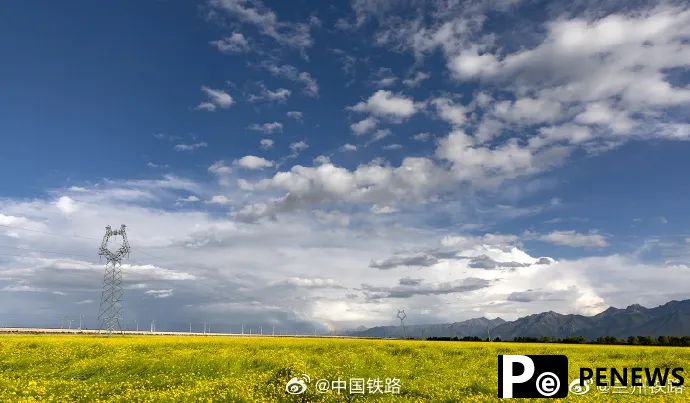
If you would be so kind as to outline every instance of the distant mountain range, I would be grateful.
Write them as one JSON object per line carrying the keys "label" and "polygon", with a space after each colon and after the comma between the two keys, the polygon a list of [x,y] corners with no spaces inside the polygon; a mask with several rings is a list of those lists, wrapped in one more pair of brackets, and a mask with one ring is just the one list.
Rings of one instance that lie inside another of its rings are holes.
{"label": "distant mountain range", "polygon": [[[626,338],[630,336],[690,336],[690,299],[682,301],[672,301],[654,308],[648,308],[635,304],[622,309],[612,307],[594,316],[564,315],[552,311],[526,316],[513,321],[505,321],[500,318],[493,319],[479,318],[448,324],[414,325],[406,326],[407,337],[421,339],[432,337],[474,337],[487,338],[489,334],[491,338],[499,337],[503,340],[511,340],[517,337],[547,337],[562,338],[574,336],[582,336],[590,340],[605,336],[614,336],[618,338]],[[349,335],[364,337],[397,338],[403,337],[401,326],[380,326],[362,330],[351,331]]]}

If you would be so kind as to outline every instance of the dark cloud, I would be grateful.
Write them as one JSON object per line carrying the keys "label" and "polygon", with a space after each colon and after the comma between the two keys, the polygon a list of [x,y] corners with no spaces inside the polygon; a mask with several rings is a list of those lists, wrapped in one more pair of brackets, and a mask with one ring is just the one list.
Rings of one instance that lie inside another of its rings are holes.
{"label": "dark cloud", "polygon": [[376,269],[386,270],[401,266],[418,266],[427,267],[438,263],[438,259],[436,257],[426,254],[418,254],[420,255],[406,256],[396,256],[380,261],[372,261],[369,266]]}
{"label": "dark cloud", "polygon": [[[435,283],[425,283],[421,281],[411,281],[415,284],[403,284],[393,287],[379,287],[363,284],[362,287],[368,299],[397,298],[409,298],[418,295],[440,295],[464,292],[468,292],[488,287],[492,284],[489,280],[477,278],[468,278],[458,281]],[[405,282],[410,283],[410,281]]]}
{"label": "dark cloud", "polygon": [[424,279],[418,278],[414,278],[407,277],[399,279],[399,283],[400,285],[411,286],[415,286],[420,284],[423,280]]}
{"label": "dark cloud", "polygon": [[480,255],[482,256],[475,257],[471,259],[468,265],[471,268],[487,269],[506,268],[512,268],[525,267],[530,266],[530,264],[511,261],[507,262],[503,262],[497,261],[485,255]]}
{"label": "dark cloud", "polygon": [[[513,292],[507,296],[507,300],[514,302],[526,302],[543,301],[547,300],[554,301],[564,300],[566,296],[558,296],[551,292],[549,292],[529,289],[525,291]],[[569,294],[573,294],[573,290],[564,291]]]}

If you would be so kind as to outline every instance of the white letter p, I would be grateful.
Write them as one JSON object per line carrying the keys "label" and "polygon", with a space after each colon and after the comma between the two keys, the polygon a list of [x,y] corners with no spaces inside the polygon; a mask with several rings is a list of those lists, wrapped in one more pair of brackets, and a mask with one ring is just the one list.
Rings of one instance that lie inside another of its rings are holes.
{"label": "white letter p", "polygon": [[[501,381],[502,387],[502,398],[513,398],[513,384],[519,383],[523,383],[531,379],[535,371],[535,367],[533,361],[529,357],[522,355],[501,355],[502,363],[502,377]],[[513,375],[513,363],[518,363],[522,364],[524,368],[524,372],[519,375]]]}

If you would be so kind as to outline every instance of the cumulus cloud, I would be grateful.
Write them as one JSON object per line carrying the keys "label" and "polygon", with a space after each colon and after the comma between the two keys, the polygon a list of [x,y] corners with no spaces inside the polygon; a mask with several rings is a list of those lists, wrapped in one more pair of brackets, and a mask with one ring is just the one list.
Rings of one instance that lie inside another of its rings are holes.
{"label": "cumulus cloud", "polygon": [[572,150],[565,146],[534,150],[528,146],[520,145],[516,139],[495,147],[478,145],[473,138],[462,131],[456,130],[440,140],[436,153],[438,157],[448,161],[452,164],[451,170],[457,180],[472,183],[479,186],[494,186],[508,179],[535,174],[563,163]]}
{"label": "cumulus cloud", "polygon": [[285,113],[287,117],[295,120],[300,121],[303,119],[303,112],[299,111],[289,111]]}
{"label": "cumulus cloud", "polygon": [[197,143],[183,144],[183,143],[174,145],[174,149],[177,151],[194,151],[201,148],[205,148],[209,145],[205,142],[199,142]]}
{"label": "cumulus cloud", "polygon": [[370,116],[366,118],[359,121],[355,123],[351,124],[350,129],[357,135],[362,135],[367,133],[373,130],[377,126],[378,122],[375,118]]}
{"label": "cumulus cloud", "polygon": [[298,23],[281,21],[275,13],[258,0],[251,1],[241,0],[210,0],[209,5],[213,8],[223,13],[234,20],[244,24],[252,25],[264,35],[271,38],[281,44],[300,49],[312,47],[313,41],[310,32],[311,24],[307,23]]}
{"label": "cumulus cloud", "polygon": [[[234,325],[241,323],[275,323],[279,326],[305,327],[324,326],[335,311],[343,313],[340,326],[386,324],[402,298],[419,313],[419,321],[450,322],[483,315],[511,318],[542,311],[547,300],[551,309],[565,313],[597,313],[609,305],[624,306],[634,302],[651,306],[685,294],[683,279],[690,275],[687,266],[643,263],[630,256],[619,255],[557,260],[533,257],[520,247],[520,240],[531,235],[496,234],[470,235],[459,233],[439,237],[439,230],[399,226],[349,226],[340,212],[311,213],[246,224],[226,216],[207,213],[199,203],[184,209],[167,208],[190,194],[204,195],[204,200],[220,195],[182,178],[170,177],[145,181],[115,181],[60,192],[72,198],[79,197],[79,210],[66,221],[54,198],[27,200],[0,199],[1,222],[16,228],[4,228],[0,235],[4,246],[31,247],[31,254],[15,250],[19,257],[4,257],[0,270],[0,289],[13,292],[0,293],[0,314],[7,315],[3,307],[13,306],[13,313],[40,323],[53,321],[55,305],[66,315],[79,315],[88,300],[98,301],[103,267],[98,263],[96,251],[105,224],[128,223],[132,255],[122,268],[128,306],[127,317],[141,319],[155,317],[160,326],[203,318],[211,323]],[[318,182],[317,177],[336,175],[335,168],[325,166],[322,172],[306,171],[310,181],[290,184],[297,188],[315,180],[319,187],[332,186],[329,191],[344,194],[352,189],[341,182]],[[359,172],[355,184],[367,173],[369,184],[378,176],[395,174],[371,165]],[[144,205],[121,200],[122,195],[135,193],[138,200],[156,200]],[[210,171],[230,175],[226,164],[220,162]],[[486,263],[495,263],[511,270],[489,270]],[[168,294],[165,307],[156,304],[157,299]],[[63,255],[41,256],[43,250],[59,252]],[[95,322],[95,313],[86,315],[85,323]],[[22,230],[33,227],[41,232]],[[56,232],[59,238],[45,233]]]}
{"label": "cumulus cloud", "polygon": [[399,94],[395,94],[390,91],[384,90],[378,90],[365,101],[360,102],[349,108],[357,112],[364,112],[385,118],[396,119],[403,119],[412,116],[419,108],[412,99]]}
{"label": "cumulus cloud", "polygon": [[342,288],[334,279],[326,278],[311,278],[291,277],[284,282],[295,287],[308,288]]}
{"label": "cumulus cloud", "polygon": [[238,32],[234,32],[227,37],[217,40],[209,42],[221,52],[230,54],[235,53],[242,53],[246,52],[250,50],[250,46],[248,41],[242,33]]}
{"label": "cumulus cloud", "polygon": [[222,90],[218,89],[214,89],[206,86],[201,87],[202,92],[206,95],[207,101],[201,103],[195,108],[198,110],[202,110],[212,112],[216,110],[217,108],[226,109],[230,108],[234,102],[233,98],[226,92]]}
{"label": "cumulus cloud", "polygon": [[215,162],[209,166],[208,171],[216,177],[220,184],[226,186],[231,183],[232,167],[228,165],[225,161],[220,160]]}
{"label": "cumulus cloud", "polygon": [[304,141],[298,141],[300,142],[295,142],[290,144],[289,147],[292,153],[296,155],[297,154],[309,148],[309,145]]}
{"label": "cumulus cloud", "polygon": [[275,76],[284,78],[291,81],[301,84],[303,87],[303,93],[308,96],[313,97],[318,97],[319,93],[319,89],[318,82],[314,79],[310,73],[299,71],[295,66],[289,65],[280,65],[269,63],[265,63],[261,65],[270,73]]}
{"label": "cumulus cloud", "polygon": [[248,155],[234,161],[234,164],[243,168],[253,170],[257,170],[272,167],[274,163],[261,157],[250,155]]}
{"label": "cumulus cloud", "polygon": [[[422,104],[414,102],[411,98],[385,90],[378,90],[366,100],[349,107],[348,109],[355,112],[368,114],[368,116],[350,125],[350,127],[354,134],[361,135],[371,132],[378,126],[381,121],[393,123],[400,123],[413,115],[422,109]],[[381,136],[373,141],[381,140]]]}
{"label": "cumulus cloud", "polygon": [[418,133],[413,136],[413,139],[420,142],[425,142],[429,140],[432,137],[430,133],[426,132],[420,132],[422,133]]}
{"label": "cumulus cloud", "polygon": [[432,76],[430,74],[422,71],[417,71],[413,76],[404,80],[403,79],[403,84],[409,87],[416,87],[420,85],[423,81],[428,79]]}
{"label": "cumulus cloud", "polygon": [[280,88],[273,90],[268,89],[264,85],[260,85],[260,92],[257,94],[250,94],[249,99],[250,102],[254,102],[263,101],[272,102],[285,103],[291,94],[290,90],[284,88]]}
{"label": "cumulus cloud", "polygon": [[[55,205],[63,214],[68,215],[74,213],[77,209],[76,203],[73,199],[68,196],[61,196],[55,203]],[[12,220],[6,220],[6,222],[11,223],[15,222]],[[21,219],[20,222],[21,224]]]}
{"label": "cumulus cloud", "polygon": [[154,298],[167,298],[173,295],[173,289],[165,289],[157,290],[151,289],[153,290],[148,290],[144,293],[151,296]]}
{"label": "cumulus cloud", "polygon": [[553,232],[536,236],[536,239],[547,242],[559,245],[575,247],[583,247],[602,248],[608,246],[608,243],[605,236],[595,232],[591,232],[587,234],[578,233],[574,231],[553,231]]}
{"label": "cumulus cloud", "polygon": [[278,122],[267,122],[261,124],[257,123],[250,125],[249,128],[250,130],[259,131],[268,134],[270,134],[277,131],[278,132],[282,131],[283,127],[282,123]]}
{"label": "cumulus cloud", "polygon": [[[690,102],[690,90],[679,81],[677,72],[687,70],[690,47],[685,39],[690,33],[690,10],[685,6],[666,3],[639,7],[621,7],[615,4],[585,4],[584,9],[561,4],[545,17],[542,34],[528,44],[515,41],[514,35],[488,26],[487,21],[505,11],[522,11],[519,3],[484,2],[470,5],[464,2],[400,3],[396,7],[410,8],[409,18],[380,6],[353,6],[361,18],[376,18],[379,28],[375,36],[378,45],[410,52],[420,60],[438,49],[442,51],[452,78],[478,86],[471,102],[458,103],[450,94],[427,100],[439,118],[464,131],[464,135],[453,132],[441,140],[435,156],[451,162],[457,179],[466,182],[496,184],[513,178],[535,175],[563,164],[578,147],[590,152],[603,152],[633,139],[664,138],[687,141],[690,132],[675,108],[685,108]],[[372,132],[389,109],[378,107],[399,94],[379,91],[367,101],[360,102],[353,109],[369,113],[369,119],[354,123],[351,128],[357,134]],[[418,104],[408,100],[408,114]]]}
{"label": "cumulus cloud", "polygon": [[466,115],[469,111],[463,105],[455,103],[453,100],[441,97],[440,98],[436,98],[431,101],[432,105],[436,108],[437,113],[440,118],[454,126],[462,126],[466,120]]}
{"label": "cumulus cloud", "polygon": [[208,201],[207,203],[211,204],[222,205],[229,205],[232,201],[231,199],[224,195],[213,195]]}
{"label": "cumulus cloud", "polygon": [[450,184],[445,180],[444,171],[427,158],[404,158],[400,167],[392,167],[378,163],[363,165],[352,171],[336,166],[329,162],[314,167],[294,166],[288,171],[278,173],[270,178],[258,181],[255,185],[255,189],[287,191],[285,196],[262,204],[263,208],[257,209],[248,206],[245,213],[253,213],[247,216],[242,212],[238,213],[246,219],[255,219],[261,217],[256,215],[257,211],[269,216],[281,212],[314,207],[329,201],[345,201],[353,203],[385,203],[392,199],[404,202],[425,200],[433,190],[441,189]]}
{"label": "cumulus cloud", "polygon": [[188,203],[195,203],[200,201],[201,200],[198,196],[194,195],[190,195],[188,196],[183,198],[179,198],[178,197],[177,202],[181,204]]}

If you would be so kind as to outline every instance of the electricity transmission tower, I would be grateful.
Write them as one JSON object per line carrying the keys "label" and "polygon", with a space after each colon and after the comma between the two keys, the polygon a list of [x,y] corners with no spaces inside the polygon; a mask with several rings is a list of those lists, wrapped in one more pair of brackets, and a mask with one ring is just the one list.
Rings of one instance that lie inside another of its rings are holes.
{"label": "electricity transmission tower", "polygon": [[[123,292],[122,285],[122,276],[121,267],[122,259],[129,256],[130,247],[127,238],[125,225],[121,225],[120,230],[114,230],[109,226],[106,227],[106,232],[103,238],[98,254],[106,259],[103,281],[102,292],[99,311],[99,329],[107,331],[109,335],[114,331],[122,331],[121,321],[123,320],[122,307]],[[121,237],[121,245],[114,252],[109,249],[108,244],[116,237]]]}
{"label": "electricity transmission tower", "polygon": [[407,316],[404,310],[398,310],[397,316],[400,321],[400,325],[402,330],[403,338],[405,339],[407,338],[405,325],[404,324],[404,320],[405,320]]}

